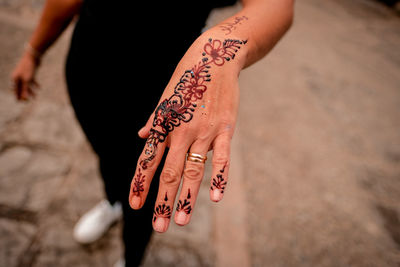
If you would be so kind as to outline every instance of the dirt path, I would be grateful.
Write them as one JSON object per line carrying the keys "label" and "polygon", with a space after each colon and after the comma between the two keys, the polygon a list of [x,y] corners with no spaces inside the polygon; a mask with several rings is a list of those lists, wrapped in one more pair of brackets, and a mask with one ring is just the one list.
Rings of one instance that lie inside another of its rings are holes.
{"label": "dirt path", "polygon": [[266,59],[244,72],[241,78],[242,97],[240,119],[241,151],[245,172],[244,181],[248,208],[252,266],[398,266],[400,258],[400,93],[400,19],[385,7],[370,1],[330,1],[306,0],[297,2],[295,23],[289,34]]}

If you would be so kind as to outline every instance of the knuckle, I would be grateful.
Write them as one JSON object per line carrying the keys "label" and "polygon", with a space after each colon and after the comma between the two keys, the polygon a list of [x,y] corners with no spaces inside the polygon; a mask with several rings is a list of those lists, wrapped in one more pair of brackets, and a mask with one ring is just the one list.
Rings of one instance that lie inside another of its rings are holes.
{"label": "knuckle", "polygon": [[197,134],[197,139],[203,140],[201,139],[207,140],[211,139],[216,133],[216,129],[212,127],[211,128],[209,123],[208,123],[204,125],[199,126],[196,132]]}
{"label": "knuckle", "polygon": [[212,137],[211,139],[211,134],[210,132],[206,132],[200,131],[198,135],[195,140],[196,144],[201,147],[206,146],[207,146],[211,143]]}
{"label": "knuckle", "polygon": [[212,164],[217,165],[224,165],[228,163],[228,155],[222,152],[215,152],[213,153]]}
{"label": "knuckle", "polygon": [[168,167],[165,167],[162,172],[160,176],[160,181],[165,184],[174,185],[176,185],[180,180],[180,175],[178,171],[176,169]]}
{"label": "knuckle", "polygon": [[223,149],[225,150],[229,148],[231,143],[231,136],[229,134],[225,133],[224,134],[220,134],[215,140],[215,145],[221,149]]}
{"label": "knuckle", "polygon": [[184,177],[189,180],[195,181],[199,181],[202,180],[202,166],[191,164],[190,166],[186,166],[184,174]]}

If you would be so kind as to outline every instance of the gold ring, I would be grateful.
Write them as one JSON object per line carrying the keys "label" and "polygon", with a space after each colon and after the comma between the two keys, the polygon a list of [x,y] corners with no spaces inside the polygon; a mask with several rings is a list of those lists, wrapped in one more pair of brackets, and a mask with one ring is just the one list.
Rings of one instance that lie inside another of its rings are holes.
{"label": "gold ring", "polygon": [[203,156],[199,154],[195,153],[188,153],[187,160],[188,161],[196,162],[201,163],[205,163],[206,159],[207,161],[207,156]]}

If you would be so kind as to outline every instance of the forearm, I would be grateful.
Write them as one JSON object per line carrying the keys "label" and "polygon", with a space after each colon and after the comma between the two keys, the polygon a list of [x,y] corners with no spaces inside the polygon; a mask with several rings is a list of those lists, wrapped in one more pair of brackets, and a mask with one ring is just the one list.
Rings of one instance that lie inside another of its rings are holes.
{"label": "forearm", "polygon": [[223,21],[210,29],[202,35],[206,38],[211,37],[223,39],[235,39],[248,41],[244,47],[240,51],[241,56],[237,59],[239,71],[244,68],[249,66],[263,57],[269,52],[291,26],[293,17],[293,4],[294,0],[243,0],[243,6],[242,10],[233,16]]}
{"label": "forearm", "polygon": [[40,53],[44,53],[47,49],[58,38],[74,17],[75,15],[79,13],[82,4],[82,0],[47,0],[46,2],[38,25],[33,33],[29,43],[33,49]]}

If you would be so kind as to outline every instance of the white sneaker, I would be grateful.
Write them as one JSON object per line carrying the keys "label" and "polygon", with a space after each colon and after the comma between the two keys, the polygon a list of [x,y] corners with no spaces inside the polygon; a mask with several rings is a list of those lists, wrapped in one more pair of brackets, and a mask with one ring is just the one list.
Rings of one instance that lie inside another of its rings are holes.
{"label": "white sneaker", "polygon": [[124,258],[120,258],[113,266],[114,267],[125,267],[125,260]]}
{"label": "white sneaker", "polygon": [[111,225],[122,217],[122,209],[121,205],[118,201],[112,206],[107,200],[103,200],[82,216],[75,226],[73,233],[74,239],[78,242],[82,244],[88,244],[93,242],[99,239],[108,230]]}

